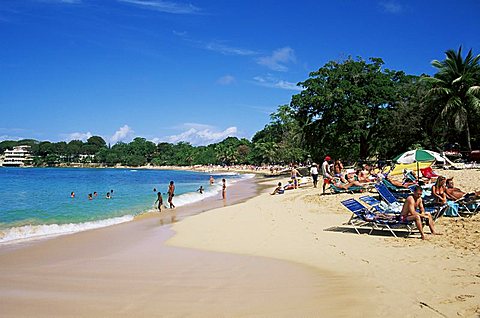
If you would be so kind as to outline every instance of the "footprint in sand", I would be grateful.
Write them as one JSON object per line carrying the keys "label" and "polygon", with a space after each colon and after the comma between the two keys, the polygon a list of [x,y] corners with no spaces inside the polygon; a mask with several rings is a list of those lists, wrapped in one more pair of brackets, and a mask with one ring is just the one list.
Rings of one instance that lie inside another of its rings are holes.
{"label": "footprint in sand", "polygon": [[469,294],[465,295],[459,295],[454,298],[458,301],[463,301],[461,302],[465,301],[470,298],[474,298],[476,296],[472,295],[468,295]]}

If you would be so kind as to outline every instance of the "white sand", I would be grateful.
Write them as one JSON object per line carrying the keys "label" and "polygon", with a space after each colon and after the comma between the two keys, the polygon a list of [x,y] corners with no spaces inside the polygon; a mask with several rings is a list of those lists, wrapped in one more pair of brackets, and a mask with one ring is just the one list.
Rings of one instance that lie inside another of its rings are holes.
{"label": "white sand", "polygon": [[[168,241],[168,245],[267,257],[295,262],[347,277],[354,283],[361,282],[363,289],[353,289],[357,296],[373,304],[374,316],[413,317],[453,317],[457,316],[478,317],[480,313],[480,252],[469,247],[455,248],[444,243],[450,239],[449,233],[441,237],[431,237],[431,241],[422,241],[415,237],[397,239],[383,235],[358,235],[351,231],[343,232],[339,227],[348,220],[349,213],[340,206],[339,202],[353,196],[346,194],[331,196],[318,196],[321,190],[309,188],[286,192],[283,196],[272,196],[266,193],[239,205],[217,209],[188,219],[172,227],[178,234]],[[458,187],[474,187],[471,182],[478,184],[480,172],[468,171],[468,180],[455,179]],[[451,228],[451,224],[459,223],[459,219],[443,219],[438,226],[440,231]],[[462,236],[467,237],[470,231],[480,231],[476,229],[464,229]],[[478,218],[461,222],[478,225]],[[452,246],[463,245],[463,237],[458,239]],[[344,289],[349,291],[349,284],[345,283]],[[466,172],[449,172],[459,175]],[[276,181],[270,181],[272,188]]]}

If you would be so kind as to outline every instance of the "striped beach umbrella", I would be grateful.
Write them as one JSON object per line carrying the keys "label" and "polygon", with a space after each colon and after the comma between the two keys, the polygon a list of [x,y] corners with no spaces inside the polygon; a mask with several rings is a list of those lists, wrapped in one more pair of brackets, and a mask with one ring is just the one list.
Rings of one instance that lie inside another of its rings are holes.
{"label": "striped beach umbrella", "polygon": [[395,157],[393,161],[398,164],[410,164],[417,163],[417,178],[419,178],[419,163],[424,162],[432,162],[437,161],[444,162],[445,160],[439,153],[428,150],[416,149],[418,150],[411,150],[401,154]]}

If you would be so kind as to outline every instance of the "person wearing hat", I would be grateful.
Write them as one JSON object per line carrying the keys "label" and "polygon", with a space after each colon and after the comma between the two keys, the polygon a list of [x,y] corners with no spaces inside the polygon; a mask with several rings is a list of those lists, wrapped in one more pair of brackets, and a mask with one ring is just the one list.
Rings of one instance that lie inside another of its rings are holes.
{"label": "person wearing hat", "polygon": [[313,162],[310,170],[310,174],[313,180],[313,184],[314,188],[316,188],[318,183],[318,171],[317,164]]}
{"label": "person wearing hat", "polygon": [[331,160],[330,156],[326,156],[322,165],[323,186],[323,193],[325,193],[325,189],[327,184],[331,184],[330,183],[333,178],[333,177],[331,174],[329,161],[331,161]]}

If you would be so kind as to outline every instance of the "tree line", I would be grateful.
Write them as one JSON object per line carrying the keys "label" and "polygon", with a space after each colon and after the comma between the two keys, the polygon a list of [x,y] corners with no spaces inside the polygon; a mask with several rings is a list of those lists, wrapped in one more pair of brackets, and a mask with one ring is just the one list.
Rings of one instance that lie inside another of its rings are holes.
{"label": "tree line", "polygon": [[30,145],[37,165],[48,165],[81,161],[99,163],[109,166],[119,164],[131,166],[154,165],[265,164],[318,161],[327,154],[347,161],[389,159],[401,152],[416,148],[440,150],[447,144],[457,144],[464,150],[480,149],[480,108],[480,55],[475,56],[471,50],[463,57],[461,46],[459,50],[447,50],[445,60],[431,62],[438,72],[433,76],[407,74],[403,71],[386,69],[381,58],[350,58],[340,61],[330,61],[318,70],[310,73],[308,78],[298,84],[302,89],[300,93],[293,95],[289,104],[282,105],[271,115],[270,122],[253,136],[252,140],[229,137],[220,142],[204,146],[193,146],[185,141],[174,144],[164,142],[156,144],[139,136],[129,143],[119,142],[111,147],[99,136],[90,137],[86,142],[75,140],[68,142],[40,142],[33,140],[7,141],[0,142],[0,153],[16,145]]}

